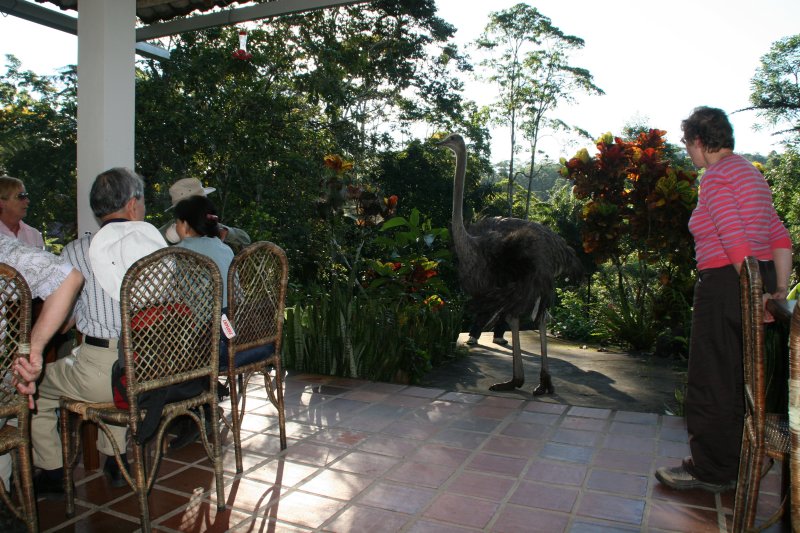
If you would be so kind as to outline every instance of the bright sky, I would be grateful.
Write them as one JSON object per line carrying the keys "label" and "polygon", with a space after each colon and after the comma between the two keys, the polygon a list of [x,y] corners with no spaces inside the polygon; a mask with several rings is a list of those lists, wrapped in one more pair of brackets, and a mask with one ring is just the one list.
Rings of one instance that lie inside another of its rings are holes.
{"label": "bright sky", "polygon": [[[670,0],[666,2],[643,2],[639,0],[615,0],[608,2],[581,0],[536,0],[530,2],[564,32],[585,39],[586,47],[574,56],[573,65],[586,68],[593,74],[595,83],[607,93],[603,96],[581,97],[576,105],[557,110],[556,116],[597,136],[607,131],[619,134],[625,124],[635,120],[668,131],[668,140],[677,144],[681,136],[680,123],[697,105],[712,105],[730,112],[748,105],[751,78],[772,43],[784,37],[800,33],[800,0]],[[77,37],[0,14],[0,54],[12,53],[22,61],[24,68],[43,74],[53,74],[57,68],[77,61]],[[484,28],[489,12],[505,9],[516,4],[515,0],[436,0],[440,16],[458,28],[457,38],[460,43],[472,42]],[[773,149],[781,150],[768,131],[753,132],[755,113],[744,112],[731,115],[737,141],[736,151],[767,154]],[[578,147],[551,137],[542,145],[551,157],[572,156]],[[508,133],[496,128],[493,132],[493,160],[508,159]],[[465,95],[481,104],[490,104],[494,90],[471,82]]]}
{"label": "bright sky", "polygon": [[[584,129],[596,137],[608,131],[618,135],[626,124],[635,120],[666,131],[668,140],[676,145],[681,138],[680,123],[696,106],[705,105],[721,108],[730,113],[749,104],[750,81],[772,43],[784,37],[800,33],[800,0],[675,0],[652,2],[637,0],[615,0],[607,2],[584,0],[530,0],[534,6],[564,32],[585,39],[585,48],[574,55],[573,65],[588,69],[605,95],[580,98],[577,104],[555,112],[558,118]],[[504,10],[519,2],[512,0],[436,0],[441,16],[459,29],[457,37],[462,42],[473,41],[484,29],[488,12]],[[730,115],[734,128],[737,151],[767,154],[773,149],[782,151],[768,131],[752,132],[755,113],[743,112]],[[507,132],[494,130],[493,135],[493,160],[508,159],[510,146]],[[550,157],[572,156],[578,147],[566,145],[562,140],[550,138],[545,148]],[[493,91],[479,88],[468,98],[491,101]]]}

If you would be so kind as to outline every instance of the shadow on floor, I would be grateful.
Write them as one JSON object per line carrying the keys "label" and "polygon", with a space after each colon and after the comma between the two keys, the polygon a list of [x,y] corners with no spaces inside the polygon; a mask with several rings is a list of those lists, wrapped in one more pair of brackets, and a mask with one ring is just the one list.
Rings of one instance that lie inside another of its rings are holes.
{"label": "shadow on floor", "polygon": [[[556,394],[537,398],[544,402],[655,413],[676,409],[675,390],[683,387],[685,369],[671,360],[612,351],[600,351],[596,348],[548,337],[549,367]],[[456,391],[477,393],[526,399],[530,399],[533,388],[538,384],[541,361],[539,335],[533,331],[524,331],[520,333],[522,346],[524,371],[526,381],[522,388],[511,392],[494,392],[488,390],[492,384],[509,380],[512,373],[511,348],[491,344],[491,333],[483,334],[477,346],[469,347],[469,355],[434,370],[422,379],[421,385]],[[462,335],[458,342],[463,345],[466,335]]]}

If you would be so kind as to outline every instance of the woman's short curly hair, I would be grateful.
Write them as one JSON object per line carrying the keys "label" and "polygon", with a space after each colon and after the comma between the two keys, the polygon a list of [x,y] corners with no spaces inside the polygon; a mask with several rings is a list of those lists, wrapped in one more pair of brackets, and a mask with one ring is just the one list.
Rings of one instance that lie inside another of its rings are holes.
{"label": "woman's short curly hair", "polygon": [[734,149],[735,140],[732,126],[725,112],[720,109],[703,106],[695,108],[690,116],[681,122],[681,127],[686,143],[699,139],[702,145],[710,152],[716,152],[722,149]]}

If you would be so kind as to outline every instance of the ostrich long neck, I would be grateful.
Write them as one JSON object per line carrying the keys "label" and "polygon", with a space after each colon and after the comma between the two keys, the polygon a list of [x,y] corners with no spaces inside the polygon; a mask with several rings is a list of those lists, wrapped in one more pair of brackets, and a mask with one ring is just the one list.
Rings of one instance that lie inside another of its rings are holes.
{"label": "ostrich long neck", "polygon": [[456,167],[454,180],[452,222],[453,241],[456,249],[457,254],[463,257],[462,251],[470,247],[471,238],[466,231],[463,218],[463,204],[466,166],[466,151],[463,146],[454,151],[456,156]]}

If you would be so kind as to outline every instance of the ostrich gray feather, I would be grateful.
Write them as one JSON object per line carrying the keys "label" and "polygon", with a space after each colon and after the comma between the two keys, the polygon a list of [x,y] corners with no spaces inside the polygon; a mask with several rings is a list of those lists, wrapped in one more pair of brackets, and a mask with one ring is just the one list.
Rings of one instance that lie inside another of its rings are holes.
{"label": "ostrich gray feather", "polygon": [[495,217],[482,220],[467,229],[471,243],[471,253],[457,253],[459,264],[459,277],[463,290],[472,297],[470,306],[477,310],[490,310],[499,316],[517,316],[530,315],[538,299],[541,298],[538,316],[534,318],[537,324],[545,310],[551,305],[556,278],[563,277],[576,281],[580,278],[582,269],[574,251],[563,238],[541,224],[514,218]]}
{"label": "ostrich gray feather", "polygon": [[530,315],[539,301],[538,314],[534,318],[537,325],[552,302],[556,277],[565,277],[577,282],[582,274],[582,268],[574,251],[563,238],[541,224],[516,218],[495,217],[482,220],[465,229],[463,218],[463,201],[466,166],[466,148],[463,138],[457,134],[451,134],[438,144],[451,149],[456,156],[456,169],[454,179],[452,233],[458,265],[459,278],[463,290],[472,297],[470,305],[474,311],[489,312],[497,317]]}

